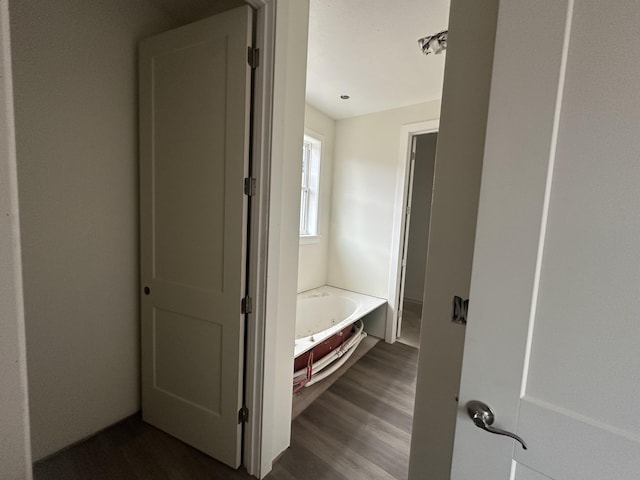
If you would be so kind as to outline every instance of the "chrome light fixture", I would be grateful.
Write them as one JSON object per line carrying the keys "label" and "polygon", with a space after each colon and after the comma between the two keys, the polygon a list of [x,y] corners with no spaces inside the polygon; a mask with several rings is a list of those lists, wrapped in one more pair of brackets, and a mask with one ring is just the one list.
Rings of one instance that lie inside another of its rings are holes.
{"label": "chrome light fixture", "polygon": [[447,44],[448,30],[444,30],[440,32],[433,35],[427,36],[419,39],[418,44],[422,51],[425,55],[434,54],[439,54],[443,52],[447,48]]}

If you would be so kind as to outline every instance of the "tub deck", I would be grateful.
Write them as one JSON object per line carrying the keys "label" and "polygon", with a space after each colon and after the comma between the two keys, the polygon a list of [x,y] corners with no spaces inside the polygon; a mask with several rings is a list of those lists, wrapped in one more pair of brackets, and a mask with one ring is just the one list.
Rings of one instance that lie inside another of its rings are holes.
{"label": "tub deck", "polygon": [[329,286],[325,286],[306,291],[298,294],[298,303],[306,299],[315,298],[329,295],[339,297],[346,298],[352,301],[356,304],[355,310],[346,318],[332,324],[329,322],[326,329],[306,336],[302,336],[295,339],[294,357],[297,357],[363,317],[386,303],[386,299],[362,294]]}

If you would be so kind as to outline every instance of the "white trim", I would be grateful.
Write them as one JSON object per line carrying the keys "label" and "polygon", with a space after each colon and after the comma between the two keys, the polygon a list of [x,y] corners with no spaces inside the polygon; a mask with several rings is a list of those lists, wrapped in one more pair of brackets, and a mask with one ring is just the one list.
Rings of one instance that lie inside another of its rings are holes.
{"label": "white trim", "polygon": [[[254,301],[254,310],[247,327],[246,358],[246,404],[249,410],[249,419],[245,428],[244,447],[244,465],[250,475],[262,479],[268,472],[263,467],[263,459],[269,466],[272,461],[269,436],[264,427],[264,384],[266,308],[267,261],[268,237],[269,233],[268,210],[270,194],[270,180],[273,86],[276,4],[278,0],[254,1],[246,1],[257,9],[256,47],[260,49],[260,62],[255,74],[253,144],[253,175],[256,180],[256,196],[252,205],[250,277],[249,293]],[[255,4],[262,4],[258,8]]]}
{"label": "white trim", "polygon": [[324,171],[325,153],[326,144],[325,140],[325,136],[305,126],[304,131],[304,136],[309,137],[320,145],[320,153],[318,161],[319,162],[318,175],[317,204],[316,211],[316,225],[315,234],[307,235],[300,235],[300,245],[319,244],[323,235],[327,233],[322,230],[324,210],[323,205],[323,194],[322,196],[323,182],[328,180],[323,178]]}
{"label": "white trim", "polygon": [[[306,210],[306,224],[305,233],[300,233],[300,239],[305,238],[318,237],[320,225],[320,206],[323,147],[324,140],[322,136],[310,134],[305,129],[303,145],[310,145],[308,153],[303,153],[303,162],[306,155],[307,189],[306,202],[301,201],[300,211],[302,225],[303,207]],[[317,239],[316,243],[320,242]],[[302,230],[301,224],[300,230]]]}
{"label": "white trim", "polygon": [[401,284],[401,265],[402,259],[401,244],[404,230],[409,176],[409,169],[412,137],[416,135],[435,132],[439,131],[439,119],[430,120],[402,125],[400,132],[400,144],[399,148],[393,225],[392,230],[391,256],[388,295],[387,320],[385,335],[385,341],[393,344],[396,340],[398,317],[398,298]]}
{"label": "white trim", "polygon": [[247,328],[247,405],[250,411],[244,446],[254,449],[245,451],[245,466],[254,477],[263,478],[271,471],[275,457],[279,456],[290,445],[291,411],[291,372],[293,368],[293,349],[287,352],[287,345],[293,346],[298,246],[296,242],[299,222],[292,216],[283,217],[284,207],[295,205],[295,198],[299,199],[299,190],[295,189],[293,172],[283,170],[302,149],[307,26],[303,16],[308,14],[308,0],[270,0],[258,12],[260,21],[257,34],[261,57],[256,79],[254,121],[254,174],[257,186],[251,241],[256,241],[250,264],[252,280],[250,292],[254,297],[254,313]]}
{"label": "white trim", "polygon": [[301,165],[298,160],[302,149],[304,127],[304,103],[308,26],[309,0],[277,0],[274,65],[273,72],[270,183],[271,195],[269,199],[268,262],[268,281],[266,296],[264,358],[262,444],[261,475],[265,475],[272,467],[274,459],[280,455],[290,446],[291,428],[292,383],[294,331],[298,269],[299,237],[299,210]]}

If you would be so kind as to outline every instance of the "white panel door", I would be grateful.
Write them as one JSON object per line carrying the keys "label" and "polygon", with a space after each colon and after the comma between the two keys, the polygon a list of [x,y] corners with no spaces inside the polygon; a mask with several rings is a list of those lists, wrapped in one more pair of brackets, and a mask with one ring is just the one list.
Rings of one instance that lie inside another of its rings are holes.
{"label": "white panel door", "polygon": [[144,420],[233,467],[240,465],[241,426],[237,421],[242,398],[243,317],[241,313],[241,299],[245,292],[246,199],[243,193],[243,178],[247,174],[250,95],[250,68],[246,60],[251,37],[251,8],[241,7],[202,21],[144,40],[140,45],[141,250],[142,368],[142,408]]}
{"label": "white panel door", "polygon": [[[460,480],[496,480],[514,478],[520,480],[628,480],[640,478],[640,305],[640,54],[640,1],[603,2],[592,0],[502,0],[500,4],[489,117],[470,298],[470,306],[451,479]],[[475,426],[464,407],[471,400],[483,400],[494,410],[496,427],[519,434],[528,444],[527,451],[509,437],[491,434]]]}

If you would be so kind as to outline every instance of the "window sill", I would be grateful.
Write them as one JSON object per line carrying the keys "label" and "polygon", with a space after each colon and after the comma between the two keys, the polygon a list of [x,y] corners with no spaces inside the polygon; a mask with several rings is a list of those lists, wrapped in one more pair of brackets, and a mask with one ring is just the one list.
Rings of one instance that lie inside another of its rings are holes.
{"label": "window sill", "polygon": [[321,239],[322,238],[318,235],[300,235],[300,239],[299,243],[300,245],[304,245],[319,244]]}

